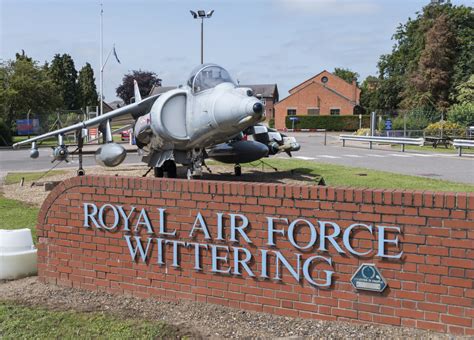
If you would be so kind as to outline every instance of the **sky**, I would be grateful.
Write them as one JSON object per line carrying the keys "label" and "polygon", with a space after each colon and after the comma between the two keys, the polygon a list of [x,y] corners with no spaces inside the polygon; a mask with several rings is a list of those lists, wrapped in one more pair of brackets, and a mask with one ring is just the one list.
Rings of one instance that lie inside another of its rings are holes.
{"label": "sky", "polygon": [[[215,10],[213,17],[204,21],[204,62],[214,62],[226,68],[234,79],[242,84],[258,84],[277,83],[281,99],[288,95],[288,90],[323,70],[333,71],[335,67],[349,68],[359,73],[362,80],[369,75],[377,75],[377,61],[381,55],[390,52],[394,43],[391,38],[398,25],[414,17],[430,0],[185,0],[0,0],[0,60],[14,59],[16,53],[25,50],[26,54],[41,63],[51,60],[55,54],[71,54],[77,71],[88,61],[94,69],[96,81],[99,90],[100,56],[100,4],[103,4],[104,59],[115,44],[120,64],[111,56],[104,68],[104,93],[106,102],[116,100],[115,89],[120,85],[123,75],[132,70],[145,70],[155,72],[163,81],[163,86],[173,86],[185,83],[190,72],[200,61],[200,20],[193,19],[189,10]],[[452,0],[455,5],[472,5],[473,0]]]}

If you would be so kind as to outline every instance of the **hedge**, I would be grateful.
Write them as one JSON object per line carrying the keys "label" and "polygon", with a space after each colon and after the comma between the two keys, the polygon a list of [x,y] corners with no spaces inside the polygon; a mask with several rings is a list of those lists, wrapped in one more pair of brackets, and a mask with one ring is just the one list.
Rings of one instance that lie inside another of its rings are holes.
{"label": "hedge", "polygon": [[[359,129],[359,119],[358,115],[336,116],[315,116],[302,115],[298,116],[286,116],[286,127],[290,129],[292,128],[292,121],[288,118],[293,117],[298,117],[299,121],[295,122],[294,129],[325,129],[331,131],[355,131]],[[370,115],[362,115],[362,128],[366,128],[370,127]]]}

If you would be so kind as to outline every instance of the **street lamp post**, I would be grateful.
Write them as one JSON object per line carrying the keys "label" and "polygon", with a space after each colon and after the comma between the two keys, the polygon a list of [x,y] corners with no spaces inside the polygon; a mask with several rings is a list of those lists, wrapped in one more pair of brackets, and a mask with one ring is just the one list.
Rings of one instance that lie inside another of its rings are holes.
{"label": "street lamp post", "polygon": [[205,18],[210,18],[214,12],[214,10],[211,10],[206,13],[206,11],[202,10],[198,10],[197,12],[190,10],[190,12],[194,19],[201,19],[201,64],[205,63],[204,62],[203,57],[203,42],[204,38],[203,27],[204,27],[203,23]]}

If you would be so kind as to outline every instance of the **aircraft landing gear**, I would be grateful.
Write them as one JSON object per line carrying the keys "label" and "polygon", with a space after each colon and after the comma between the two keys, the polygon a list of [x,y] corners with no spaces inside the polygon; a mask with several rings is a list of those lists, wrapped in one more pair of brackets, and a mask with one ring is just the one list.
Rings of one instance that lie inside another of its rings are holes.
{"label": "aircraft landing gear", "polygon": [[177,170],[176,163],[172,160],[168,160],[164,162],[164,164],[160,167],[154,167],[154,173],[155,177],[162,178],[162,177],[169,178],[176,178],[177,176]]}
{"label": "aircraft landing gear", "polygon": [[241,171],[241,165],[239,164],[235,164],[234,166],[234,170],[235,176],[241,176],[242,172]]}
{"label": "aircraft landing gear", "polygon": [[82,131],[78,131],[80,132],[76,132],[76,136],[78,144],[78,157],[79,167],[77,171],[77,176],[83,176],[85,175],[85,171],[83,168],[83,150],[84,138],[82,135]]}
{"label": "aircraft landing gear", "polygon": [[204,165],[204,161],[205,155],[202,149],[193,149],[192,152],[190,156],[191,160],[191,163],[187,171],[187,176],[188,180],[195,178],[199,178],[202,177],[202,166]]}

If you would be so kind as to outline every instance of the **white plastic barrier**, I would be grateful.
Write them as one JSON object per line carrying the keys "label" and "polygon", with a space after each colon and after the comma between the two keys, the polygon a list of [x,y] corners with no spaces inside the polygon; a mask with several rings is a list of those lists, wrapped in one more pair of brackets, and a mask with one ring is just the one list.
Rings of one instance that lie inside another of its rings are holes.
{"label": "white plastic barrier", "polygon": [[34,275],[37,273],[37,250],[33,243],[31,232],[29,229],[20,229],[16,230],[0,230],[0,279],[14,279]]}

